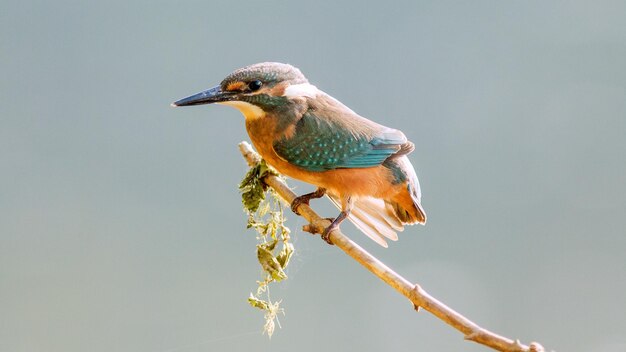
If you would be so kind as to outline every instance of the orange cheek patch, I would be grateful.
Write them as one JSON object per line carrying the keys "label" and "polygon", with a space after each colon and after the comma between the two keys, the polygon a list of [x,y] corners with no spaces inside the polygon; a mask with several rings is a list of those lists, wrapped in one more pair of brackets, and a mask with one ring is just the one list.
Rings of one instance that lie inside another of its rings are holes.
{"label": "orange cheek patch", "polygon": [[289,84],[285,82],[281,82],[273,87],[269,92],[271,96],[280,96],[284,95],[284,92],[288,85]]}
{"label": "orange cheek patch", "polygon": [[245,83],[240,81],[236,81],[238,82],[233,82],[227,85],[226,90],[229,91],[238,91],[243,89],[245,85]]}

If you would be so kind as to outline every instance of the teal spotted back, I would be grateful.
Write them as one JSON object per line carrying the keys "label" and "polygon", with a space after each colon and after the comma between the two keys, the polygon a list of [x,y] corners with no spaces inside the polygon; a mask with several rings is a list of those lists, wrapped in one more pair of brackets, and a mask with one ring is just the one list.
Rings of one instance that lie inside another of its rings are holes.
{"label": "teal spotted back", "polygon": [[284,138],[274,143],[274,149],[279,156],[292,164],[310,171],[318,172],[341,168],[365,168],[380,165],[388,158],[399,150],[401,145],[406,142],[406,137],[398,130],[388,129],[377,131],[372,129],[365,134],[362,127],[359,132],[349,129],[347,125],[338,121],[331,121],[319,118],[309,111],[298,121],[293,138]]}

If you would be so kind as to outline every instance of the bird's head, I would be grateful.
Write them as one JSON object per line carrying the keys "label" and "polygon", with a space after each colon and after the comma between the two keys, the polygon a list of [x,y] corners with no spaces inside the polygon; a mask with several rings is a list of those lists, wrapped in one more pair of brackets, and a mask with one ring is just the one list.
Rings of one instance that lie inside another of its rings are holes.
{"label": "bird's head", "polygon": [[174,102],[171,106],[186,106],[216,103],[233,106],[241,111],[247,119],[262,117],[267,112],[287,106],[293,99],[304,96],[313,96],[317,90],[314,86],[310,85],[300,70],[288,64],[268,62],[251,65],[237,70],[230,74],[217,86]]}

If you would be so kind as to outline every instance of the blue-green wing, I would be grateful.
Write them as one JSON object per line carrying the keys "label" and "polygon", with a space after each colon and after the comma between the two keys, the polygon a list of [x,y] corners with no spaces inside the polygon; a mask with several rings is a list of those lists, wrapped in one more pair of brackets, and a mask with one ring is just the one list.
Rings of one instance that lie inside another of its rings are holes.
{"label": "blue-green wing", "polygon": [[295,125],[295,133],[289,138],[280,139],[273,144],[275,152],[282,158],[292,164],[310,171],[322,171],[343,168],[365,168],[379,165],[392,155],[398,152],[403,144],[407,143],[406,138],[402,132],[376,124],[358,116],[354,117],[350,120],[341,119],[331,120],[322,116],[317,116],[309,110]]}

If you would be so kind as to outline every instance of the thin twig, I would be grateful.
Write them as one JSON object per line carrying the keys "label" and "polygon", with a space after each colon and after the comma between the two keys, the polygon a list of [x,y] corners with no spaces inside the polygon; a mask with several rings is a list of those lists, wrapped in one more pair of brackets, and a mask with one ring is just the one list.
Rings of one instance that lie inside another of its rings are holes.
{"label": "thin twig", "polygon": [[[416,310],[424,309],[462,333],[465,339],[487,346],[495,350],[505,352],[545,352],[544,348],[538,343],[534,342],[527,346],[523,344],[518,340],[513,340],[496,334],[479,326],[433,297],[417,284],[412,283],[395,272],[343,234],[338,228],[330,232],[330,241],[390,286],[410,300]],[[317,214],[306,204],[301,204],[298,211],[311,224],[303,226],[305,231],[313,233],[320,233],[331,223],[327,220],[322,218]],[[278,177],[269,174],[264,181],[267,185],[271,187],[289,204],[298,196]],[[250,166],[256,165],[262,159],[252,148],[248,142],[240,142],[239,147],[242,154]]]}

